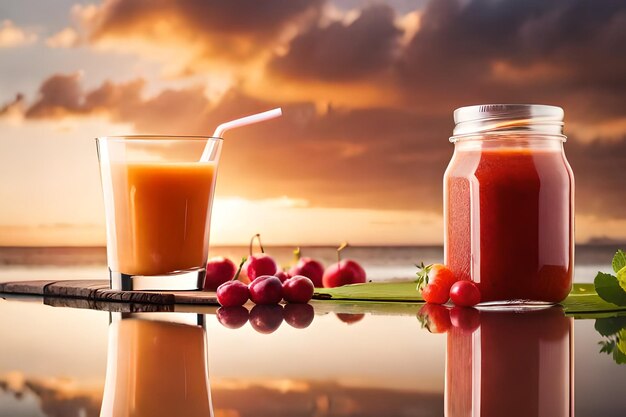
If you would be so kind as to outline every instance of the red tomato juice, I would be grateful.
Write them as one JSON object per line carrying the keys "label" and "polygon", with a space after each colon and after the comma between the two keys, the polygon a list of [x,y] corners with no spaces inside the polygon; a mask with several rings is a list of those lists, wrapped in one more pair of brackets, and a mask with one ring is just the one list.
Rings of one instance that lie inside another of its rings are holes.
{"label": "red tomato juice", "polygon": [[470,279],[476,282],[481,292],[481,302],[508,301],[514,300],[553,303],[561,302],[571,290],[573,270],[573,175],[559,143],[545,149],[504,146],[483,147],[469,146],[464,151],[460,142],[444,178],[445,238],[445,262],[460,279]]}

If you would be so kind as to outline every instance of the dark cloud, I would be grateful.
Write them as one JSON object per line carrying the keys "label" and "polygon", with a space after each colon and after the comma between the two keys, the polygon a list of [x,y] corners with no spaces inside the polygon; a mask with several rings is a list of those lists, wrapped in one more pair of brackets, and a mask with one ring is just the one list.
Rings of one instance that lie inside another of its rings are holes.
{"label": "dark cloud", "polygon": [[80,86],[80,74],[76,73],[72,74],[62,74],[54,75],[43,82],[39,89],[39,97],[37,101],[26,110],[26,117],[33,118],[40,118],[60,116],[67,114],[79,112],[81,110],[82,90]]}
{"label": "dark cloud", "polygon": [[234,58],[244,58],[261,52],[288,25],[294,23],[308,15],[317,16],[324,0],[271,0],[267,1],[245,0],[106,0],[94,13],[85,14],[85,25],[88,31],[88,37],[93,42],[108,39],[126,40],[130,38],[137,38],[150,42],[164,42],[179,41],[182,47],[200,46],[204,54]]}
{"label": "dark cloud", "polygon": [[626,43],[626,3],[621,1],[563,0],[494,1],[476,0],[463,4],[454,0],[437,0],[429,3],[422,16],[420,29],[409,44],[398,66],[400,86],[412,86],[414,103],[427,101],[440,108],[476,102],[528,101],[560,104],[579,117],[587,119],[597,116],[603,118],[622,117],[626,106],[626,54],[616,52]]}
{"label": "dark cloud", "polygon": [[565,145],[566,153],[574,171],[576,184],[576,207],[578,212],[591,215],[604,216],[612,218],[626,218],[626,213],[624,209],[624,201],[626,201],[626,134],[621,139],[609,141],[597,140],[590,143],[583,143],[573,138]]}
{"label": "dark cloud", "polygon": [[339,83],[359,78],[400,99],[395,104],[423,114],[443,113],[464,105],[489,102],[537,102],[559,105],[567,109],[568,115],[581,122],[596,123],[623,118],[626,106],[626,54],[620,52],[626,43],[626,1],[612,0],[599,2],[592,0],[530,0],[524,1],[462,0],[431,0],[421,12],[419,28],[411,40],[398,49],[398,31],[395,27],[393,11],[383,6],[376,6],[365,9],[360,18],[350,25],[335,22],[326,27],[314,26],[304,31],[290,42],[287,55],[275,57],[269,66],[270,73],[301,80]]}
{"label": "dark cloud", "polygon": [[314,26],[292,40],[287,54],[276,58],[270,64],[270,69],[279,74],[299,79],[313,78],[328,81],[347,81],[373,74],[388,67],[396,54],[402,32],[394,23],[395,13],[388,5],[374,5],[364,9],[356,20],[347,25],[340,22],[334,22],[324,27]]}

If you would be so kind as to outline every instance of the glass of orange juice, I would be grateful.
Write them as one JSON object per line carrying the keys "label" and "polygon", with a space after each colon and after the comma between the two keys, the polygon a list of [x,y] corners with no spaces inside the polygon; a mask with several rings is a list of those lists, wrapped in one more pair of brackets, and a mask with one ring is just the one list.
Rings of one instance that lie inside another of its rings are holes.
{"label": "glass of orange juice", "polygon": [[96,138],[106,217],[107,255],[112,290],[194,290],[202,288],[208,254],[210,219],[217,169],[222,143],[222,138],[183,136],[111,136]]}
{"label": "glass of orange juice", "polygon": [[146,417],[176,416],[195,417],[213,417],[208,372],[208,355],[205,316],[191,313],[178,313],[156,312],[154,313],[111,313],[110,319],[106,375],[100,417],[119,417],[123,416]]}

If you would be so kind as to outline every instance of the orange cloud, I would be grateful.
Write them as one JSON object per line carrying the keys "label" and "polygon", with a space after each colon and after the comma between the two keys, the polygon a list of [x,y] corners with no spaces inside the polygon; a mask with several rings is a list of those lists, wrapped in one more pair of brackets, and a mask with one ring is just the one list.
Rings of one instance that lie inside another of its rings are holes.
{"label": "orange cloud", "polygon": [[319,14],[323,0],[292,0],[288,2],[273,0],[260,2],[253,0],[223,1],[217,0],[157,0],[148,2],[139,0],[105,0],[101,5],[77,7],[74,11],[86,33],[88,41],[95,44],[112,45],[116,48],[123,48],[137,40],[142,44],[155,44],[196,50],[196,60],[204,60],[209,57],[238,62],[256,57],[276,45],[282,35],[289,27],[307,20]]}
{"label": "orange cloud", "polygon": [[37,39],[36,33],[26,29],[21,28],[13,23],[11,20],[3,20],[0,24],[0,48],[11,48],[30,44],[34,43]]}
{"label": "orange cloud", "polygon": [[80,42],[80,36],[75,29],[70,27],[67,27],[46,39],[46,45],[52,48],[68,48],[78,46]]}

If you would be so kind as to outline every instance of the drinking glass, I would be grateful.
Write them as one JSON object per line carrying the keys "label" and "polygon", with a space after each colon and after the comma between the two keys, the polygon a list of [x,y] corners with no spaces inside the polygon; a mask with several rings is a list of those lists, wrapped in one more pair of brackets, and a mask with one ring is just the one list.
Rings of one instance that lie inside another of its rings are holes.
{"label": "drinking glass", "polygon": [[106,218],[107,254],[111,288],[121,290],[194,290],[202,288],[208,252],[211,210],[222,139],[213,137],[169,136],[111,136],[96,138]]}

